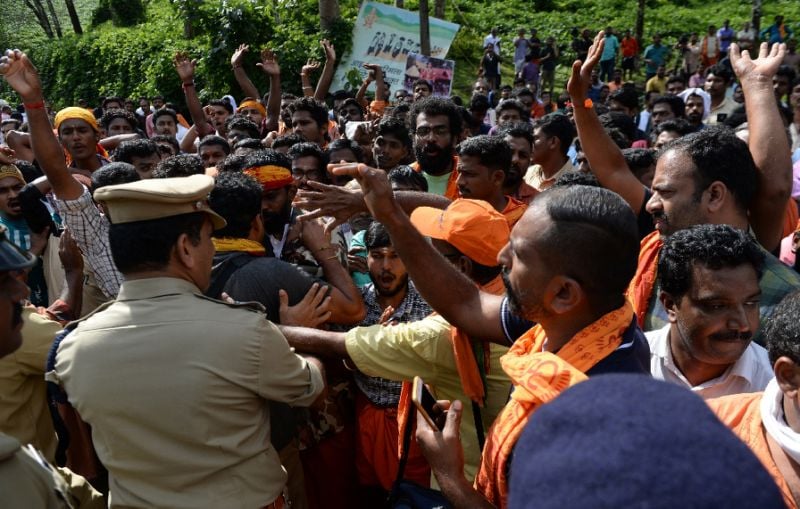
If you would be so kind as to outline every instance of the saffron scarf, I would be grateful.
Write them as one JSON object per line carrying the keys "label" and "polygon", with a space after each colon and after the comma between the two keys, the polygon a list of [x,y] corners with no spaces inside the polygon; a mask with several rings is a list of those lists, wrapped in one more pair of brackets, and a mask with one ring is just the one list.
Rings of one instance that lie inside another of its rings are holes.
{"label": "saffron scarf", "polygon": [[649,304],[655,285],[659,253],[663,244],[658,231],[654,231],[644,238],[641,242],[640,250],[637,268],[636,272],[628,287],[627,296],[631,303],[636,314],[638,326],[643,327]]}
{"label": "saffron scarf", "polygon": [[217,253],[226,252],[244,252],[256,256],[264,256],[266,252],[264,246],[259,242],[243,238],[221,237],[212,237],[213,244]]}
{"label": "saffron scarf", "polygon": [[[458,177],[458,165],[459,161],[458,156],[454,155],[452,161],[452,170],[449,177],[444,195],[447,198],[451,200],[457,200],[460,196],[456,182]],[[414,171],[418,173],[422,172],[418,162],[415,162],[410,165]]]}
{"label": "saffron scarf", "polygon": [[[485,387],[484,380],[489,371],[491,353],[489,343],[484,341],[476,343],[456,327],[451,326],[450,334],[456,366],[464,394],[483,408],[485,397]],[[402,440],[407,420],[407,412],[415,410],[411,400],[412,386],[409,381],[403,381],[398,407],[398,425],[399,429],[398,452],[398,457],[402,455]],[[506,291],[502,278],[498,276],[490,282],[480,287],[481,290],[494,295],[501,295]],[[481,357],[482,363],[480,368],[477,361]]]}
{"label": "saffron scarf", "polygon": [[587,379],[586,372],[614,351],[621,343],[624,332],[630,326],[633,310],[627,301],[623,306],[605,315],[579,332],[556,353],[542,351],[547,339],[544,329],[538,324],[519,339],[501,360],[504,371],[508,374],[515,388],[510,400],[498,416],[491,429],[483,452],[481,466],[475,482],[475,488],[490,502],[499,507],[506,507],[508,492],[507,464],[517,440],[531,416],[541,405],[554,399],[566,389]]}

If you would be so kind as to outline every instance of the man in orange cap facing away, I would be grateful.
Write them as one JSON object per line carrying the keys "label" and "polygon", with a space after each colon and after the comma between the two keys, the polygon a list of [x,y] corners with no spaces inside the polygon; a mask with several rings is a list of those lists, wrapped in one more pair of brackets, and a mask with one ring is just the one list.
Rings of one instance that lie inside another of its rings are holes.
{"label": "man in orange cap facing away", "polygon": [[[487,430],[507,399],[510,383],[500,367],[499,360],[507,348],[470,338],[437,314],[423,320],[386,327],[379,325],[355,328],[346,333],[340,333],[295,327],[280,327],[291,345],[300,351],[344,358],[346,362],[366,374],[399,381],[409,381],[416,375],[423,375],[438,399],[470,399],[481,407],[482,427]],[[429,237],[439,253],[477,286],[491,293],[502,294],[503,287],[497,255],[509,240],[509,229],[507,219],[489,204],[478,200],[459,199],[451,203],[446,210],[424,207],[415,210],[410,219],[422,235]],[[464,450],[464,475],[473,477],[477,471],[480,454],[472,405],[465,408],[466,416],[461,422],[461,439]],[[385,463],[373,465],[384,488],[388,490],[397,472],[397,432],[392,436],[374,437],[383,441]],[[400,422],[409,401],[405,387],[398,411]],[[414,478],[407,466],[405,478]]]}

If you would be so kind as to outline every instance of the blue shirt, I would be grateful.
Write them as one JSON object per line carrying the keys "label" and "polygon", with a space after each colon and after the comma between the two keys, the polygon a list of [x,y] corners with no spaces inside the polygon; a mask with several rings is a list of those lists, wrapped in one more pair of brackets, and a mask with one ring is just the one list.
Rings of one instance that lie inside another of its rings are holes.
{"label": "blue shirt", "polygon": [[611,60],[615,59],[620,46],[619,40],[613,34],[605,36],[605,45],[601,57],[601,61]]}
{"label": "blue shirt", "polygon": [[667,56],[671,50],[666,46],[660,44],[658,45],[649,45],[645,50],[643,59],[652,61],[652,63],[646,63],[646,73],[655,73],[660,65],[665,65]]}

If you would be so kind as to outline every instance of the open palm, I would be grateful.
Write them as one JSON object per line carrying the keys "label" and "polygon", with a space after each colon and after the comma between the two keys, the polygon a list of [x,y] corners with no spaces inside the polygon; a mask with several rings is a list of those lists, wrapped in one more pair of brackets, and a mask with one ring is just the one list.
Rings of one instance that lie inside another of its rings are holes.
{"label": "open palm", "polygon": [[759,49],[759,53],[757,59],[752,59],[748,51],[741,52],[737,44],[733,43],[730,48],[730,56],[731,64],[737,77],[742,81],[750,79],[758,79],[767,80],[771,83],[772,78],[776,73],[784,58],[786,51],[786,44],[775,44],[769,49],[767,43],[762,43]]}

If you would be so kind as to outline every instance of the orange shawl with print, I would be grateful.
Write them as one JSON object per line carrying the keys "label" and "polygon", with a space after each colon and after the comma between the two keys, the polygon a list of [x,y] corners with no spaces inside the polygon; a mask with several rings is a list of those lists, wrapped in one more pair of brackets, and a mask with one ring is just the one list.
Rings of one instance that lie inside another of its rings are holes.
{"label": "orange shawl with print", "polygon": [[514,389],[510,400],[498,416],[491,429],[483,452],[481,464],[474,486],[488,501],[501,508],[506,507],[508,492],[507,464],[515,444],[532,414],[542,405],[552,400],[568,388],[587,379],[586,372],[614,351],[622,343],[622,336],[631,323],[633,310],[627,301],[623,306],[605,315],[579,332],[555,354],[542,351],[547,339],[544,329],[538,324],[516,341],[507,354],[501,358],[501,364],[513,383]]}
{"label": "orange shawl with print", "polygon": [[658,255],[663,244],[658,231],[653,231],[641,241],[637,270],[627,290],[627,296],[631,303],[636,314],[639,326],[643,327],[649,304],[650,299],[655,286],[658,260]]}
{"label": "orange shawl with print", "polygon": [[513,197],[507,195],[508,202],[502,213],[508,221],[509,228],[513,228],[522,216],[526,210],[528,205],[524,202]]}
{"label": "orange shawl with print", "polygon": [[763,392],[755,393],[730,395],[705,401],[711,409],[728,428],[749,447],[773,478],[779,488],[788,508],[797,509],[797,504],[793,498],[791,490],[772,457],[762,422],[760,406]]}
{"label": "orange shawl with print", "polygon": [[[458,175],[458,165],[459,161],[458,156],[453,155],[450,178],[448,180],[444,196],[451,200],[455,200],[460,197],[457,185],[456,183]],[[418,162],[415,162],[410,165],[412,169],[418,173],[422,172]]]}
{"label": "orange shawl with print", "polygon": [[[485,396],[485,388],[472,346],[472,340],[455,326],[451,326],[451,338],[456,366],[464,394],[483,407]],[[399,440],[398,447],[399,455],[402,455],[402,440],[407,420],[407,412],[414,409],[411,399],[412,387],[410,381],[404,381],[401,389],[401,393],[398,405],[398,414]],[[494,295],[501,295],[505,292],[505,288],[502,277],[498,276],[490,282],[480,287],[481,290]],[[483,372],[488,374],[490,362],[490,347],[488,342],[482,342],[483,361]]]}

